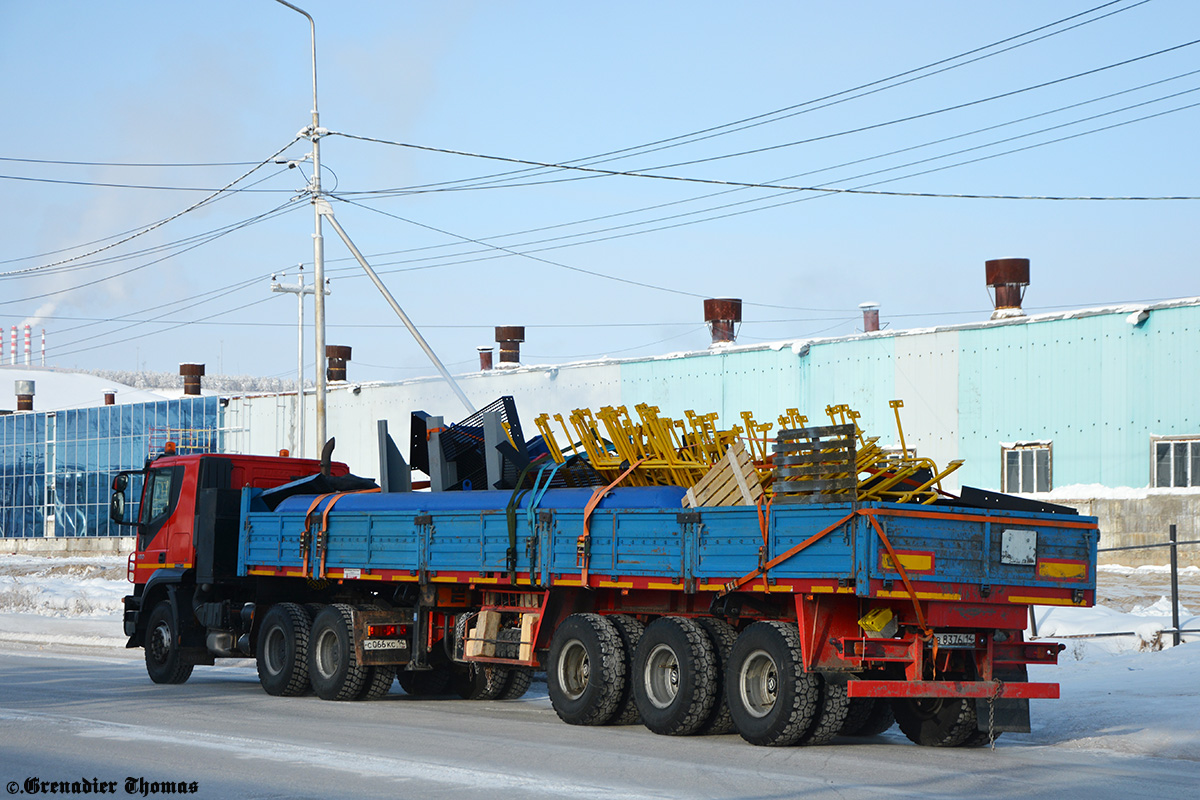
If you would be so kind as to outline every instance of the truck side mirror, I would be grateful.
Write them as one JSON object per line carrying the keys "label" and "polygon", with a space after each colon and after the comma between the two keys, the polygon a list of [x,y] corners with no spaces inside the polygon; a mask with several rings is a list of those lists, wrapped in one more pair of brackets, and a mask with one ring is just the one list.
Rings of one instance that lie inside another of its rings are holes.
{"label": "truck side mirror", "polygon": [[110,507],[110,518],[115,522],[120,523],[124,523],[125,499],[124,494],[118,491],[114,491],[111,498]]}
{"label": "truck side mirror", "polygon": [[112,485],[112,491],[123,493],[128,485],[128,475],[125,473],[119,473],[113,478]]}

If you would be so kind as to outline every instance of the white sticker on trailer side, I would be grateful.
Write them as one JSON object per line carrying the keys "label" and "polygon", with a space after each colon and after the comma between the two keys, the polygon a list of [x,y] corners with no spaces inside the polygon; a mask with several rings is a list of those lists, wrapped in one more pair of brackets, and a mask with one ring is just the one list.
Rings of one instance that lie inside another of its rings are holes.
{"label": "white sticker on trailer side", "polygon": [[1000,559],[1002,564],[1029,566],[1035,565],[1037,561],[1037,532],[1032,530],[1014,529],[1004,529],[1002,533]]}

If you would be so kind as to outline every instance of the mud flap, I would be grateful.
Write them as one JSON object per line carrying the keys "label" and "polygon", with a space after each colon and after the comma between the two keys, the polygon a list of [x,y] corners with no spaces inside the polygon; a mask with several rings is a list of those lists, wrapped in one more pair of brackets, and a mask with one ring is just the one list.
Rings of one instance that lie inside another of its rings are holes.
{"label": "mud flap", "polygon": [[[994,700],[994,731],[1001,732],[1030,733],[1031,727],[1029,699],[1005,698]],[[976,698],[975,703],[978,730],[985,732],[989,730],[989,700],[984,698]]]}

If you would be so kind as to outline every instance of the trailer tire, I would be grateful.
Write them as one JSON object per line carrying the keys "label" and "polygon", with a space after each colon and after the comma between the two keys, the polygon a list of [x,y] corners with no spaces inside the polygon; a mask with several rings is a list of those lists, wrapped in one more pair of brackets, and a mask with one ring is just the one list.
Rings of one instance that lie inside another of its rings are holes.
{"label": "trailer tire", "polygon": [[611,725],[630,725],[639,723],[641,720],[632,689],[633,661],[637,646],[646,627],[633,616],[617,614],[604,617],[615,627],[621,641],[625,668],[626,681],[615,712],[606,724]]}
{"label": "trailer tire", "polygon": [[429,670],[414,671],[406,670],[398,670],[396,677],[401,687],[408,696],[423,697],[443,695],[448,693],[448,689],[452,676],[448,669],[435,667]]}
{"label": "trailer tire", "polygon": [[319,613],[313,622],[309,654],[309,668],[310,680],[316,693],[321,699],[341,701],[353,699],[359,695],[366,677],[366,670],[358,663],[353,640],[353,607],[346,604],[334,604],[328,606]]}
{"label": "trailer tire", "polygon": [[179,630],[169,602],[164,600],[158,603],[152,610],[147,622],[144,644],[146,669],[152,681],[161,684],[181,684],[187,681],[193,670],[194,665],[181,651],[179,643]]}
{"label": "trailer tire", "polygon": [[799,632],[795,624],[778,621],[760,621],[751,625],[740,634],[731,654],[725,680],[726,693],[735,727],[744,740],[756,745],[771,746],[789,746],[797,743],[809,728],[817,711],[819,698],[818,676],[804,671]]}
{"label": "trailer tire", "polygon": [[468,663],[453,675],[451,681],[453,688],[463,699],[470,700],[491,701],[499,698],[505,689],[509,670],[505,667],[484,663]]}
{"label": "trailer tire", "polygon": [[498,700],[515,700],[524,696],[531,686],[533,674],[531,669],[517,667],[508,669],[508,674]]}
{"label": "trailer tire", "polygon": [[273,696],[301,696],[311,691],[308,662],[311,622],[305,608],[294,603],[280,603],[271,607],[263,617],[257,640],[256,663],[260,683],[265,692]]}
{"label": "trailer tire", "polygon": [[626,681],[625,662],[621,652],[621,639],[614,624],[598,614],[586,613],[569,615],[556,629],[551,641],[547,672],[548,694],[558,716],[566,723],[576,725],[603,725],[615,715]]}
{"label": "trailer tire", "polygon": [[709,717],[717,699],[717,657],[707,633],[693,620],[680,617],[661,617],[647,626],[634,656],[634,695],[644,726],[661,735],[689,735],[697,732]]}
{"label": "trailer tire", "polygon": [[822,675],[817,675],[820,686],[820,701],[812,723],[798,743],[802,745],[812,746],[828,744],[840,731],[846,720],[849,709],[849,699],[846,685],[832,682]]}
{"label": "trailer tire", "polygon": [[900,729],[910,740],[918,745],[936,747],[956,747],[968,741],[977,730],[977,719],[974,700],[962,698],[896,698],[891,703]]}
{"label": "trailer tire", "polygon": [[709,717],[696,733],[703,735],[717,735],[731,733],[735,731],[725,691],[724,677],[730,654],[737,639],[737,630],[726,621],[713,617],[700,617],[695,620],[706,632],[713,646],[717,663],[716,678],[717,698]]}
{"label": "trailer tire", "polygon": [[851,698],[849,712],[840,732],[841,736],[867,737],[879,735],[891,728],[895,723],[895,717],[890,701],[882,698]]}
{"label": "trailer tire", "polygon": [[389,693],[396,674],[395,666],[389,665],[374,665],[365,668],[365,676],[362,688],[356,699],[364,701],[372,701],[380,699]]}
{"label": "trailer tire", "polygon": [[[986,746],[990,744],[992,739],[988,731],[976,730],[956,747],[969,748],[977,748]],[[1003,733],[998,731],[994,733],[994,738],[999,738]]]}

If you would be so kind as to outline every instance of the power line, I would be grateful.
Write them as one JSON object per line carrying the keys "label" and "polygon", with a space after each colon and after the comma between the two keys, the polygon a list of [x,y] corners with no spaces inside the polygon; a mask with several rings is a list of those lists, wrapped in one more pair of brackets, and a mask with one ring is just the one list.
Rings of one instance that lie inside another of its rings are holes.
{"label": "power line", "polygon": [[202,187],[132,184],[92,181],[85,181],[30,177],[26,176],[0,175],[0,179],[16,181],[93,187],[192,192],[224,192],[247,193],[283,193],[292,191],[283,189],[237,189]]}
{"label": "power line", "polygon": [[210,167],[249,166],[257,163],[252,161],[188,163],[148,163],[126,162],[82,161],[4,157],[0,156],[0,161],[9,162],[55,165],[78,166],[125,167],[136,168],[177,168]]}

